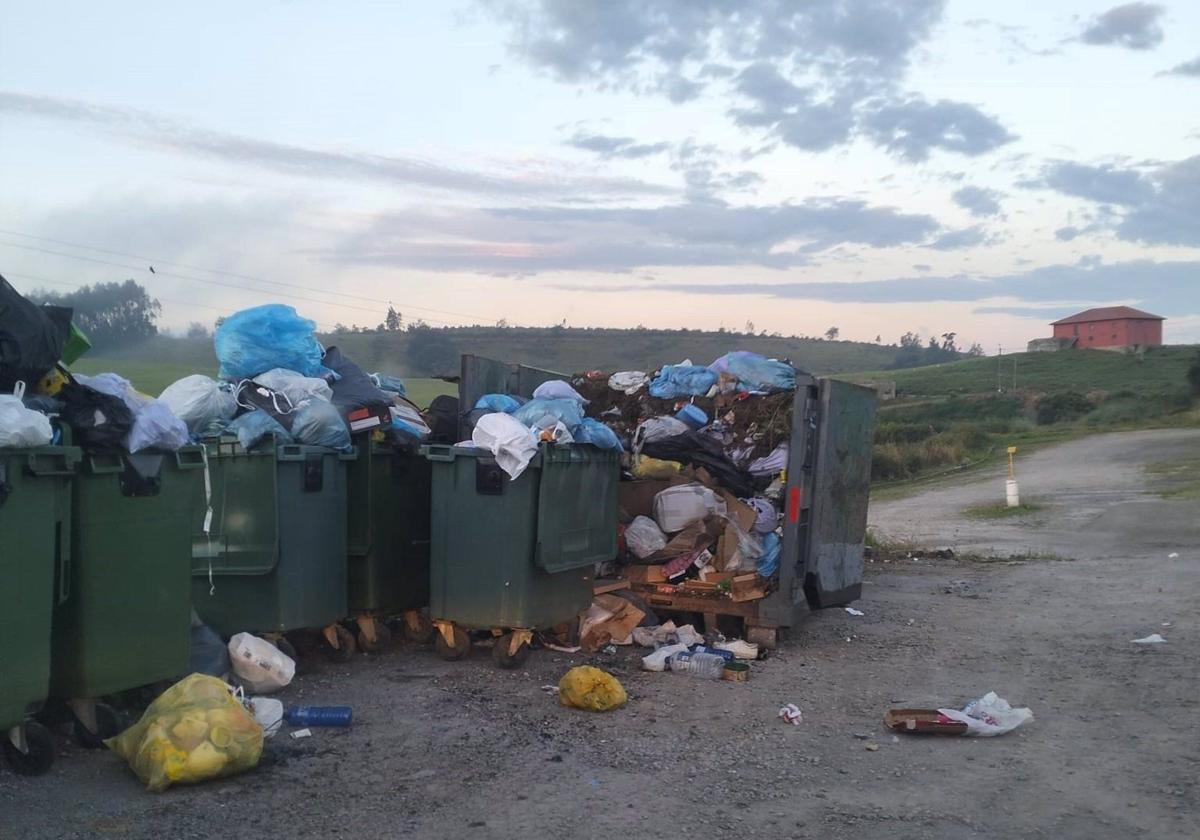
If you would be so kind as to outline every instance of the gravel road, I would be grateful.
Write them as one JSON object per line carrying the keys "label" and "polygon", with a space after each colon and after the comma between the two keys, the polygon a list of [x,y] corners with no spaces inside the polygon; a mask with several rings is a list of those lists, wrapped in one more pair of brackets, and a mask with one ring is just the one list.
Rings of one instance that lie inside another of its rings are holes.
{"label": "gravel road", "polygon": [[[957,549],[958,558],[941,559],[921,553],[868,565],[860,618],[837,609],[811,615],[776,656],[756,664],[748,684],[711,683],[637,670],[638,651],[590,657],[538,651],[519,672],[499,672],[481,647],[466,663],[443,663],[427,648],[400,645],[378,657],[359,656],[346,665],[318,664],[280,695],[288,703],[351,703],[357,720],[350,730],[316,730],[309,740],[270,740],[260,768],[241,777],[150,795],[111,753],[82,753],[62,737],[60,759],[48,776],[23,780],[0,767],[0,838],[368,838],[675,838],[679,837],[808,838],[1193,838],[1200,836],[1200,641],[1195,594],[1200,591],[1200,501],[1159,498],[1165,480],[1145,473],[1144,464],[1200,455],[1200,430],[1104,435],[1032,453],[1017,465],[1023,494],[1040,508],[1013,520],[967,520],[963,508],[1003,498],[1003,472],[981,473],[872,509],[872,523],[890,537]],[[879,722],[888,707],[958,705],[989,690],[1034,710],[1036,721],[1001,739],[893,737]],[[584,661],[613,671],[630,692],[628,708],[605,715],[561,708],[543,687]],[[775,718],[781,703],[800,705],[805,722],[793,728]],[[1129,641],[1158,631],[1169,641],[1145,648]]]}

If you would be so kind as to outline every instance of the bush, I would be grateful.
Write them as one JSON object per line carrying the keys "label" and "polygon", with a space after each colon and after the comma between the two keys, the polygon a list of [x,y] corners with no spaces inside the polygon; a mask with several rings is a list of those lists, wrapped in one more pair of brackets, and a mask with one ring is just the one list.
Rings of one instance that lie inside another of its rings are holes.
{"label": "bush", "polygon": [[1064,391],[1044,396],[1038,403],[1036,409],[1036,422],[1040,425],[1047,425],[1074,420],[1093,410],[1095,406],[1085,396],[1074,391]]}
{"label": "bush", "polygon": [[935,434],[934,428],[930,424],[885,422],[880,424],[877,430],[875,439],[877,443],[914,443],[927,439]]}
{"label": "bush", "polygon": [[1196,395],[1200,395],[1200,352],[1198,352],[1188,369],[1186,375],[1187,380],[1190,387],[1191,394]]}

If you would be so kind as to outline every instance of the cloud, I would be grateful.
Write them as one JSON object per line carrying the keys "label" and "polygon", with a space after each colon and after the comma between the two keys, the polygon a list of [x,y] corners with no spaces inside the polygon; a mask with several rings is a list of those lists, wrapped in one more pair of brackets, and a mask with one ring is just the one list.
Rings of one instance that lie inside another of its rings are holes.
{"label": "cloud", "polygon": [[995,190],[971,186],[964,186],[952,194],[953,201],[976,217],[987,217],[999,215],[1001,211],[1000,199],[1004,195]]}
{"label": "cloud", "polygon": [[646,144],[639,144],[631,137],[616,137],[597,134],[590,134],[580,131],[567,141],[568,145],[595,153],[606,159],[615,158],[640,159],[662,153],[670,148],[670,144],[665,142]]}
{"label": "cloud", "polygon": [[942,100],[932,104],[916,97],[904,101],[884,105],[866,118],[866,133],[879,144],[913,162],[925,161],[933,148],[953,151],[969,156],[978,156],[1017,139],[996,120],[968,104]]}
{"label": "cloud", "polygon": [[1095,166],[1066,161],[1058,161],[1049,165],[1044,171],[1042,181],[1034,184],[1044,186],[1064,194],[1097,202],[1127,206],[1140,204],[1148,199],[1154,192],[1153,184],[1135,170],[1123,169],[1108,164]]}
{"label": "cloud", "polygon": [[649,208],[503,207],[465,211],[427,212],[407,211],[378,217],[369,228],[351,235],[322,257],[343,264],[373,264],[434,270],[529,274],[546,271],[583,271],[626,272],[649,266],[721,266],[754,265],[781,268],[807,263],[811,255],[844,243],[878,248],[921,242],[939,228],[933,217],[901,213],[891,208],[873,207],[859,201],[840,199],[767,206],[734,206],[711,200]]}
{"label": "cloud", "polygon": [[1200,77],[1200,56],[1194,59],[1177,65],[1164,73],[1166,75],[1176,75],[1192,77]]}
{"label": "cloud", "polygon": [[983,244],[987,239],[986,233],[979,226],[965,229],[950,231],[941,236],[927,247],[934,250],[946,251],[963,249],[977,246]]}
{"label": "cloud", "polygon": [[626,195],[669,194],[676,190],[631,179],[575,176],[562,172],[523,171],[491,173],[455,168],[414,157],[386,156],[361,152],[320,150],[197,128],[153,113],[132,109],[96,105],[77,100],[0,91],[0,113],[55,120],[85,126],[158,149],[304,177],[360,181],[483,195],[563,196],[585,192]]}
{"label": "cloud", "polygon": [[1162,5],[1139,2],[1134,2],[1114,7],[1094,18],[1079,36],[1079,40],[1088,45],[1114,45],[1136,50],[1147,50],[1157,46],[1163,41],[1163,31],[1158,22],[1164,11]]}

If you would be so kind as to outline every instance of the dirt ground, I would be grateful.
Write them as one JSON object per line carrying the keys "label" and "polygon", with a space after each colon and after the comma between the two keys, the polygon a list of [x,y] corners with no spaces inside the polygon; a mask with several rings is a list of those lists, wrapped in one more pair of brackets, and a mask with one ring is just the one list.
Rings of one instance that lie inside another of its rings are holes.
{"label": "dirt ground", "polygon": [[[519,672],[498,671],[482,646],[467,663],[443,663],[427,648],[405,646],[343,665],[319,664],[280,695],[288,703],[352,703],[356,722],[350,730],[316,730],[309,740],[273,739],[258,770],[241,777],[149,795],[113,754],[81,752],[62,737],[60,759],[48,776],[23,780],[0,768],[0,838],[266,838],[270,837],[589,838],[734,836],[759,838],[1200,838],[1200,611],[1200,500],[1158,496],[1167,487],[1142,466],[1200,453],[1200,430],[1102,435],[1030,454],[1017,465],[1023,493],[1038,509],[1016,519],[967,520],[961,509],[1004,498],[1003,472],[981,473],[872,509],[872,522],[890,538],[957,549],[954,560],[915,555],[868,565],[860,618],[839,609],[811,615],[777,654],[755,665],[750,683],[737,684],[639,672],[635,650],[591,657],[538,651]],[[958,705],[989,690],[1035,711],[1034,723],[998,739],[893,737],[880,723],[889,706]],[[605,715],[561,708],[543,687],[583,661],[611,670],[629,689],[628,708]],[[800,705],[805,722],[793,728],[775,718],[781,703]],[[1169,641],[1141,647],[1129,641],[1158,631]],[[966,551],[1019,557],[1006,560],[968,559]]]}

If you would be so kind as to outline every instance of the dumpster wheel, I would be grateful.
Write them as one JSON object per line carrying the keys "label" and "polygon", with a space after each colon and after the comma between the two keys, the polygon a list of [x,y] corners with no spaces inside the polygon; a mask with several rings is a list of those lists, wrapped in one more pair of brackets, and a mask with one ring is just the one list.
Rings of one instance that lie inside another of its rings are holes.
{"label": "dumpster wheel", "polygon": [[[356,619],[358,627],[357,640],[358,648],[367,653],[374,654],[382,652],[389,648],[393,641],[391,629],[383,622],[367,616]],[[371,623],[371,633],[364,627],[364,623]]]}
{"label": "dumpster wheel", "polygon": [[73,737],[77,744],[86,749],[99,749],[104,747],[104,740],[120,733],[123,727],[115,710],[109,705],[98,702],[94,704],[94,712],[97,728],[94,733],[77,715],[73,720]]}
{"label": "dumpster wheel", "polygon": [[16,735],[23,743],[24,750],[14,742],[11,734],[3,739],[3,750],[7,761],[15,773],[26,776],[37,776],[46,773],[55,761],[55,749],[51,734],[44,726],[30,720],[24,724]]}
{"label": "dumpster wheel", "polygon": [[404,613],[402,621],[402,630],[404,638],[410,642],[418,644],[428,644],[434,640],[434,636],[437,631],[433,623],[425,613],[419,610],[409,610]]}
{"label": "dumpster wheel", "polygon": [[530,650],[531,631],[525,630],[514,630],[497,637],[494,644],[492,653],[494,661],[500,668],[509,669],[519,668],[527,660]]}
{"label": "dumpster wheel", "polygon": [[331,661],[341,663],[350,661],[356,652],[357,647],[354,635],[350,631],[340,624],[335,624],[323,629],[322,636],[326,643],[325,654]]}
{"label": "dumpster wheel", "polygon": [[299,670],[300,657],[294,645],[284,635],[280,635],[276,638],[267,638],[280,652],[292,659]]}
{"label": "dumpster wheel", "polygon": [[[449,622],[435,622],[437,632],[434,639],[435,651],[440,658],[449,661],[456,661],[464,658],[471,652],[471,641],[468,632]],[[452,641],[447,640],[448,635]]]}

